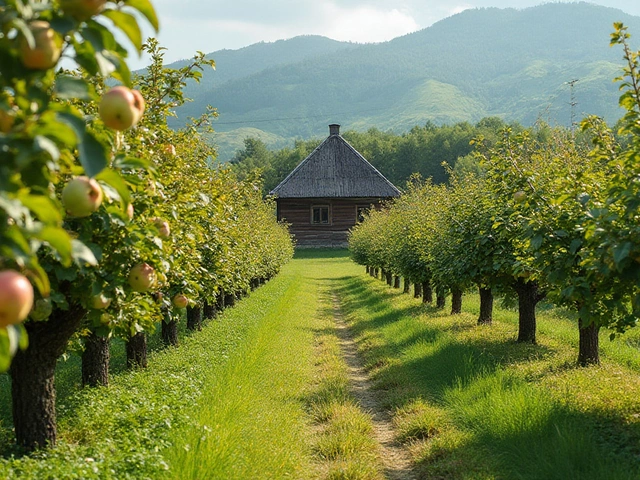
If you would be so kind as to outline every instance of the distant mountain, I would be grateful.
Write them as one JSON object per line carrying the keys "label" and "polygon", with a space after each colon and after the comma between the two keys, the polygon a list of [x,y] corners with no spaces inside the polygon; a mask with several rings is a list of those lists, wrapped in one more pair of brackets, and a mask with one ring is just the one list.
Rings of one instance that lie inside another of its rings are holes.
{"label": "distant mountain", "polygon": [[[441,21],[426,29],[383,43],[361,45],[334,41],[321,37],[301,37],[273,43],[262,43],[234,51],[225,50],[211,54],[217,64],[216,72],[206,72],[202,84],[188,89],[187,95],[195,100],[178,110],[178,122],[202,112],[206,103],[215,106],[220,115],[213,127],[223,135],[240,128],[255,128],[273,135],[278,144],[284,139],[326,135],[327,123],[340,123],[349,129],[364,130],[373,127],[401,132],[426,122],[447,123],[478,120],[487,116],[499,116],[506,120],[530,124],[540,117],[553,124],[570,125],[572,112],[578,119],[587,114],[596,114],[614,122],[622,114],[617,105],[618,87],[611,80],[621,72],[622,54],[621,49],[608,47],[613,22],[621,21],[628,25],[634,40],[640,36],[640,17],[630,16],[619,10],[583,3],[550,3],[522,10],[489,8],[468,10]],[[571,108],[572,93],[568,82],[578,80],[572,90],[577,105]]]}

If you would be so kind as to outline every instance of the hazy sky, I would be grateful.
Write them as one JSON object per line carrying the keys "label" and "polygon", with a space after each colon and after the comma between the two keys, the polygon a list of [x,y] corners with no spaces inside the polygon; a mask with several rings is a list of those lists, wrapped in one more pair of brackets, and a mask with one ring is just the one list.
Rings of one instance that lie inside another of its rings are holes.
{"label": "hazy sky", "polygon": [[[190,57],[197,51],[208,53],[223,49],[235,49],[262,41],[273,41],[305,34],[316,34],[339,40],[363,43],[385,41],[429,26],[437,21],[470,8],[486,7],[513,8],[524,8],[550,2],[536,0],[289,0],[153,0],[161,25],[159,37],[161,45],[169,49],[165,57],[167,62]],[[640,16],[640,0],[596,0],[591,3],[617,8],[630,14]],[[132,56],[130,64],[134,69],[146,65],[145,60]]]}

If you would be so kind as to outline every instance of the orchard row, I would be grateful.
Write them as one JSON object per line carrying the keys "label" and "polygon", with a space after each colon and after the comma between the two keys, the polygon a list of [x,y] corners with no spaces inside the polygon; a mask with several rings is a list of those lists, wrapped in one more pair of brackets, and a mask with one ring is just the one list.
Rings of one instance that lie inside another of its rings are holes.
{"label": "orchard row", "polygon": [[428,301],[434,288],[442,306],[445,294],[452,294],[452,314],[460,312],[463,291],[478,287],[482,304],[478,323],[490,323],[494,293],[518,299],[519,325],[518,341],[536,343],[535,305],[544,298],[576,312],[579,335],[578,364],[583,365],[599,363],[598,332],[603,327],[609,328],[613,337],[636,325],[640,314],[640,69],[639,54],[629,49],[627,28],[617,23],[610,43],[623,46],[626,65],[620,78],[622,94],[620,104],[626,111],[616,136],[601,119],[590,117],[582,121],[582,129],[592,140],[592,144],[581,144],[571,131],[541,126],[516,134],[506,128],[498,145],[485,149],[481,138],[477,139],[475,152],[482,174],[453,174],[449,185],[434,185],[416,178],[409,182],[406,193],[383,210],[373,211],[350,235],[350,247],[353,259],[374,272],[381,268],[390,278],[395,275],[422,286],[423,298]]}
{"label": "orchard row", "polygon": [[[187,308],[191,328],[198,328],[203,310],[221,306],[273,276],[292,255],[293,246],[286,228],[275,221],[274,206],[262,200],[259,179],[239,180],[229,171],[214,166],[215,151],[203,140],[213,109],[178,132],[167,127],[167,118],[184,100],[182,90],[187,81],[199,81],[203,67],[214,65],[200,53],[179,70],[163,67],[163,51],[153,39],[143,45],[139,22],[142,18],[158,31],[158,20],[149,0],[63,0],[57,1],[9,0],[0,5],[0,151],[0,368],[11,374],[14,423],[17,443],[27,449],[54,445],[56,437],[54,373],[57,360],[73,338],[84,342],[83,381],[88,384],[107,383],[108,339],[116,335],[126,340],[130,366],[145,366],[145,334],[162,321],[164,338],[175,343],[175,325]],[[126,50],[118,39],[124,38],[153,59],[145,74],[132,76],[126,64]],[[63,57],[75,70],[59,68]]]}

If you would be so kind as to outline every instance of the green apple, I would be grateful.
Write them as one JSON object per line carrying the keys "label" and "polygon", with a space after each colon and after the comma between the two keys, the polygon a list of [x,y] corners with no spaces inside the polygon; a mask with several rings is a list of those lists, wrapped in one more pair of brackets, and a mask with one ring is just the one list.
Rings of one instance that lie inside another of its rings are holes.
{"label": "green apple", "polygon": [[99,112],[100,116],[107,127],[120,131],[125,130],[133,126],[141,119],[144,112],[144,100],[142,96],[138,91],[130,89],[124,86],[115,86],[102,96],[99,107]]}
{"label": "green apple", "polygon": [[62,202],[68,214],[73,217],[85,217],[90,215],[98,209],[102,202],[103,196],[102,190],[96,180],[83,176],[79,176],[70,181],[64,188],[62,192]]}
{"label": "green apple", "polygon": [[129,284],[134,291],[139,292],[145,292],[151,289],[156,284],[156,274],[153,267],[146,263],[143,263],[133,266],[129,274],[128,279]]}

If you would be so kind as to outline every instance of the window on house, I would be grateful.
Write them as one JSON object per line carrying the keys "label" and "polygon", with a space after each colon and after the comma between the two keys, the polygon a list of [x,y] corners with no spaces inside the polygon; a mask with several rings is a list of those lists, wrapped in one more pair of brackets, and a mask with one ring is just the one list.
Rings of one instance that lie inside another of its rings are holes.
{"label": "window on house", "polygon": [[329,224],[329,206],[312,206],[311,223],[314,224]]}
{"label": "window on house", "polygon": [[357,213],[356,218],[357,222],[361,222],[364,220],[365,216],[369,211],[370,210],[370,206],[369,205],[363,206],[365,205],[361,205],[357,206]]}

